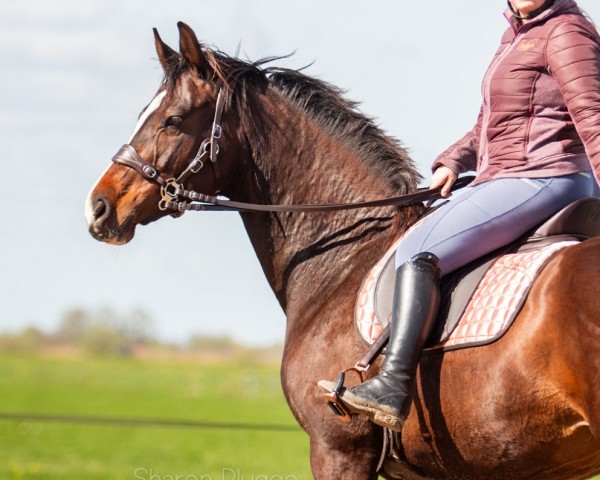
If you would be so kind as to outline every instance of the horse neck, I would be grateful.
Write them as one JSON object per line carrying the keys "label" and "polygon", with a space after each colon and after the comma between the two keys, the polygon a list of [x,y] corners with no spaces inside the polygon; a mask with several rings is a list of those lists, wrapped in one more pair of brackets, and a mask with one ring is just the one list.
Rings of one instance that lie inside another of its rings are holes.
{"label": "horse neck", "polygon": [[[365,209],[328,213],[304,213],[242,214],[243,221],[266,276],[285,312],[302,311],[307,316],[312,309],[318,309],[326,291],[336,288],[357,270],[371,266],[382,253],[384,246],[394,238],[414,214],[410,210],[397,216],[395,208],[385,207],[376,209]],[[304,204],[349,203],[396,195],[387,181],[381,178],[344,144],[326,133],[309,118],[275,92],[269,92],[264,102],[265,121],[271,126],[267,143],[259,152],[254,151],[244,167],[243,180],[238,191],[231,194],[243,200],[267,204]]]}

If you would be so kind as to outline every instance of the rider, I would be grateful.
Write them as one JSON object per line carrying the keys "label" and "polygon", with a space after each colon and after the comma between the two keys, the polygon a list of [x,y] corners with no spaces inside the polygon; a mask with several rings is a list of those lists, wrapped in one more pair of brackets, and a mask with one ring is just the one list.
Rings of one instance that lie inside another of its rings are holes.
{"label": "rider", "polygon": [[[433,165],[432,188],[442,187],[443,196],[449,196],[451,187],[460,173],[476,169],[476,179],[470,187],[430,215],[401,241],[396,254],[396,276],[390,336],[386,354],[379,375],[353,388],[342,389],[338,397],[352,412],[364,414],[380,425],[400,432],[410,407],[416,370],[424,344],[430,334],[440,303],[439,278],[479,257],[515,240],[556,212],[576,200],[594,194],[595,181],[600,175],[600,35],[572,0],[509,0],[505,15],[510,25],[502,38],[501,44],[483,79],[483,100],[477,123],[471,131],[440,155]],[[321,388],[331,392],[335,382],[320,381]]]}

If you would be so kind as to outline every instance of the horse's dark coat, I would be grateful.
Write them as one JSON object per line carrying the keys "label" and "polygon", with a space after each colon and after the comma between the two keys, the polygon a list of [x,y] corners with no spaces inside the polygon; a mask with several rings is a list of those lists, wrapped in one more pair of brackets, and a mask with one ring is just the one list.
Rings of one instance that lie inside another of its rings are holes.
{"label": "horse's dark coat", "polygon": [[[421,361],[419,386],[414,405],[402,435],[406,461],[426,478],[463,479],[584,479],[600,471],[600,354],[600,240],[589,240],[558,255],[541,275],[513,329],[500,341],[486,347],[428,356]],[[179,23],[181,54],[176,54],[155,36],[160,63],[166,68],[167,96],[130,142],[148,162],[156,151],[156,166],[167,176],[177,176],[198,149],[199,143],[209,133],[218,88],[224,88],[230,97],[223,118],[224,136],[220,143],[219,167],[223,180],[219,186],[209,164],[189,183],[193,189],[212,195],[219,189],[233,200],[266,203],[323,203],[367,200],[400,194],[414,189],[420,177],[403,149],[341,97],[336,88],[296,72],[272,69],[230,58],[200,45],[190,27]],[[317,479],[374,479],[382,439],[381,430],[359,417],[348,426],[339,422],[324,404],[315,382],[322,378],[333,378],[362,354],[363,347],[352,327],[353,302],[360,282],[386,246],[420,215],[416,207],[399,212],[388,207],[371,211],[318,214],[242,214],[242,219],[269,282],[288,318],[282,373],[283,387],[292,412],[310,436],[312,472]],[[166,214],[158,210],[159,189],[124,167],[112,165],[89,196],[95,214],[90,220],[90,231],[101,240],[117,244],[132,240],[136,224],[151,222]],[[182,126],[165,128],[165,120],[174,114],[183,118]]]}

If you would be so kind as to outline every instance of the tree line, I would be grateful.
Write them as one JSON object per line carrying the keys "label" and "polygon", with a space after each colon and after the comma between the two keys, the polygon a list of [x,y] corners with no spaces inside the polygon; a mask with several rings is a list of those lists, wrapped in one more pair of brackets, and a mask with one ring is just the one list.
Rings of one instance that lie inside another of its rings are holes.
{"label": "tree line", "polygon": [[162,353],[211,356],[213,358],[223,358],[242,357],[255,358],[266,355],[271,359],[277,359],[281,353],[281,346],[277,345],[265,348],[250,348],[237,343],[227,336],[194,335],[184,344],[175,344],[162,341],[154,334],[154,320],[144,309],[134,309],[124,314],[116,312],[109,307],[95,309],[72,308],[62,315],[55,329],[48,332],[31,325],[16,333],[0,333],[0,351],[9,352],[27,352],[54,351],[58,349],[67,349],[71,351],[97,356],[127,357],[134,356],[140,352],[158,351]]}

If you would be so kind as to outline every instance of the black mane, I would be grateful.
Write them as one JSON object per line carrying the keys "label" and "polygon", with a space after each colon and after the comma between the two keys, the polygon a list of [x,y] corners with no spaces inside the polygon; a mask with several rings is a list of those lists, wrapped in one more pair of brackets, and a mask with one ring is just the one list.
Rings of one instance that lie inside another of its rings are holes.
{"label": "black mane", "polygon": [[[205,78],[218,80],[228,91],[227,107],[236,107],[245,131],[255,133],[250,138],[254,150],[259,152],[265,141],[257,131],[257,124],[264,123],[264,119],[257,120],[256,116],[258,111],[255,92],[263,92],[268,88],[277,91],[328,133],[353,151],[381,177],[385,179],[396,192],[401,193],[414,190],[422,177],[399,141],[387,135],[375,124],[374,120],[358,111],[358,104],[344,98],[344,91],[326,82],[307,75],[300,71],[275,67],[265,67],[265,65],[286,57],[270,57],[251,62],[232,57],[225,53],[202,46],[208,65],[200,74]],[[181,74],[189,68],[182,56],[170,65],[165,77],[166,88],[172,88]]]}

